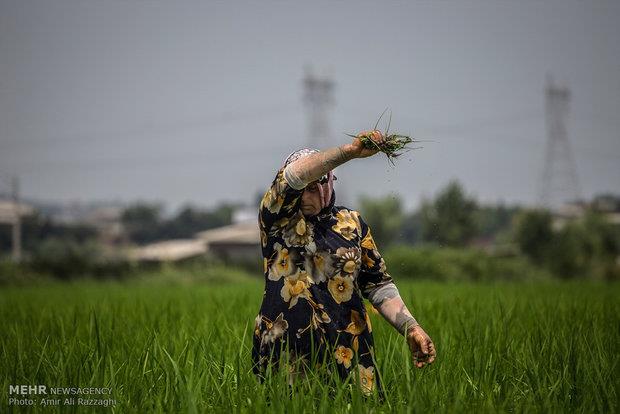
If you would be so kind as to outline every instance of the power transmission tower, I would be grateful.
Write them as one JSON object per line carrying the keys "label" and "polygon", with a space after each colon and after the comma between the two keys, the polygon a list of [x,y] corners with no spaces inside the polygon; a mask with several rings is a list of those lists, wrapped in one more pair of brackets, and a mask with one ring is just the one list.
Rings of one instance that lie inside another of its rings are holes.
{"label": "power transmission tower", "polygon": [[326,77],[321,78],[316,76],[308,69],[303,81],[304,87],[304,101],[307,107],[308,125],[308,136],[307,140],[308,146],[312,148],[325,149],[330,143],[329,111],[334,103],[333,95],[334,83],[330,78]]}
{"label": "power transmission tower", "polygon": [[[316,77],[308,67],[303,81],[304,87],[304,103],[306,103],[308,124],[307,147],[312,148],[321,149],[322,150],[334,145],[329,124],[330,115],[330,111],[334,104],[333,92],[335,85],[330,76]],[[338,188],[338,199],[340,204],[347,204],[349,199],[346,188]],[[338,175],[342,178],[340,170],[338,171]]]}
{"label": "power transmission tower", "polygon": [[556,207],[568,201],[575,201],[580,200],[581,194],[575,162],[568,137],[566,124],[568,116],[570,96],[570,90],[565,87],[560,87],[555,85],[552,78],[548,75],[545,90],[545,107],[547,138],[544,166],[539,192],[539,203],[545,207]]}

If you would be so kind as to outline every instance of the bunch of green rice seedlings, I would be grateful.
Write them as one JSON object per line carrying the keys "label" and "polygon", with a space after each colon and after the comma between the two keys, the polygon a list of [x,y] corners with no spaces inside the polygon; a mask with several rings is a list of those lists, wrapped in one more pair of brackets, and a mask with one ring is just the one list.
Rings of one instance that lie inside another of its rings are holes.
{"label": "bunch of green rice seedlings", "polygon": [[[374,141],[369,134],[360,136],[348,134],[347,135],[355,138],[359,138],[364,146],[369,149],[375,149],[384,153],[392,165],[394,165],[394,159],[399,156],[410,150],[419,148],[420,147],[412,148],[407,145],[416,141],[407,135],[397,134],[389,134],[389,130],[391,123],[391,113],[385,133],[382,133],[383,139],[381,142]],[[377,131],[377,127],[381,119],[387,110],[387,108],[380,116],[375,125],[372,131]]]}

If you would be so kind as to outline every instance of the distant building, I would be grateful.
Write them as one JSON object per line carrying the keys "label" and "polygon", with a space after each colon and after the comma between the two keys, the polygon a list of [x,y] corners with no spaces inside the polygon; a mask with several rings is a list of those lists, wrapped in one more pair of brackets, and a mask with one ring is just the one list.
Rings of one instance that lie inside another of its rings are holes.
{"label": "distant building", "polygon": [[205,244],[202,240],[196,239],[176,239],[174,240],[160,241],[143,246],[130,249],[128,255],[130,259],[142,262],[173,262],[180,261],[191,258],[204,255],[207,249]]}
{"label": "distant building", "polygon": [[580,201],[570,202],[565,204],[553,212],[553,228],[557,230],[563,228],[568,222],[582,218],[588,211],[592,211],[601,214],[607,222],[616,225],[620,225],[620,197],[612,195],[606,194],[594,197],[591,202]]}
{"label": "distant building", "polygon": [[130,249],[129,256],[132,260],[151,262],[175,262],[201,256],[212,256],[233,263],[259,263],[261,256],[261,246],[258,225],[256,221],[245,221],[197,233],[193,239],[177,239],[157,242]]}
{"label": "distant building", "polygon": [[217,257],[227,261],[236,262],[258,262],[261,256],[261,244],[258,224],[256,220],[245,221],[214,229],[200,232],[196,234],[196,238],[201,240],[207,245],[207,251]]}
{"label": "distant building", "polygon": [[112,246],[129,242],[122,223],[122,214],[125,208],[123,204],[115,201],[105,202],[75,202],[63,203],[39,202],[36,207],[43,215],[48,217],[55,223],[72,226],[75,225],[84,225],[92,227],[97,231],[99,241],[105,245]]}
{"label": "distant building", "polygon": [[603,194],[595,197],[591,203],[591,206],[593,210],[603,214],[607,220],[609,222],[616,225],[620,225],[620,197],[614,195],[608,194]]}
{"label": "distant building", "polygon": [[124,227],[122,223],[122,215],[123,209],[115,206],[100,206],[88,211],[82,216],[81,223],[94,227],[98,231],[99,240],[103,243],[109,245],[123,243],[127,241],[127,239]]}
{"label": "distant building", "polygon": [[20,203],[16,206],[13,201],[5,200],[0,200],[0,224],[13,224],[17,216],[18,213],[20,218],[26,216],[33,214],[35,211],[34,207],[28,204],[24,203]]}
{"label": "distant building", "polygon": [[0,200],[0,225],[7,224],[12,227],[11,235],[12,251],[12,257],[14,261],[19,262],[22,257],[22,239],[21,222],[24,217],[32,214],[36,211],[32,206],[22,202],[18,203],[12,200]]}
{"label": "distant building", "polygon": [[585,214],[588,209],[588,204],[583,201],[577,201],[573,202],[565,203],[553,212],[552,225],[553,229],[558,230],[562,229],[566,224],[572,221],[581,218]]}

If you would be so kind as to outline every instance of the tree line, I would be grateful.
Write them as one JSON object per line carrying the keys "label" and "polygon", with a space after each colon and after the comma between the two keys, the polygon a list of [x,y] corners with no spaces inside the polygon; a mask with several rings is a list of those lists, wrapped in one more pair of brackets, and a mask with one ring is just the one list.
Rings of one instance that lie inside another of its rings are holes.
{"label": "tree line", "polygon": [[[395,258],[389,261],[399,263],[404,274],[450,280],[466,275],[468,279],[493,278],[516,278],[523,274],[532,274],[541,269],[554,276],[564,278],[589,277],[601,279],[620,279],[620,225],[609,222],[603,211],[615,211],[620,217],[620,198],[608,195],[596,199],[587,205],[581,216],[570,220],[559,220],[551,211],[513,205],[480,203],[455,181],[442,188],[436,196],[425,200],[414,211],[406,211],[399,197],[360,197],[359,210],[370,227],[381,252]],[[101,244],[99,232],[93,227],[82,223],[71,224],[60,223],[37,212],[23,220],[23,246],[29,268],[63,278],[79,277],[84,274],[121,275],[131,266],[119,254],[119,247],[178,238],[191,238],[198,232],[230,224],[238,204],[224,203],[209,209],[186,205],[167,218],[161,204],[138,202],[124,208],[119,218],[124,234],[117,247]],[[11,226],[0,226],[0,247],[5,254],[5,263],[11,248]]]}
{"label": "tree line", "polygon": [[408,212],[404,210],[402,201],[399,197],[391,196],[381,198],[361,197],[360,202],[360,212],[372,229],[373,236],[380,248],[388,250],[396,246],[400,247],[399,257],[403,256],[402,245],[415,246],[429,251],[436,248],[462,249],[482,247],[496,255],[522,256],[535,266],[546,269],[555,276],[566,278],[589,276],[602,279],[619,279],[620,226],[609,221],[604,212],[620,212],[620,198],[605,194],[597,199],[605,201],[607,211],[602,211],[599,202],[592,202],[584,206],[580,216],[568,220],[554,215],[549,210],[502,204],[489,205],[481,204],[472,196],[467,194],[458,182],[452,181],[433,198],[424,200],[418,209]]}

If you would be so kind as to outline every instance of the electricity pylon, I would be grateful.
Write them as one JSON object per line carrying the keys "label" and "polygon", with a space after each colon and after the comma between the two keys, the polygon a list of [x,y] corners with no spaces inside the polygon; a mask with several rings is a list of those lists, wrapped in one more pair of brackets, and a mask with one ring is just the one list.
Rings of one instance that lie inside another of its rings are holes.
{"label": "electricity pylon", "polygon": [[333,95],[334,83],[330,78],[326,77],[321,78],[316,76],[308,69],[303,81],[304,87],[304,100],[307,109],[308,127],[308,134],[307,141],[308,147],[314,148],[323,149],[331,145],[331,133],[329,123],[329,112],[334,103]]}
{"label": "electricity pylon", "polygon": [[568,137],[566,124],[568,119],[570,92],[569,88],[556,86],[552,78],[548,75],[545,90],[545,108],[547,137],[544,166],[539,191],[539,203],[546,208],[556,207],[568,201],[576,201],[581,198],[581,194],[576,165]]}

